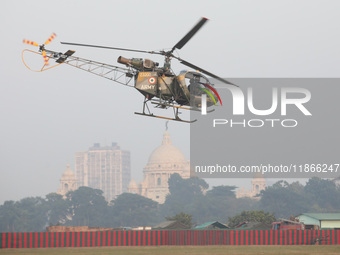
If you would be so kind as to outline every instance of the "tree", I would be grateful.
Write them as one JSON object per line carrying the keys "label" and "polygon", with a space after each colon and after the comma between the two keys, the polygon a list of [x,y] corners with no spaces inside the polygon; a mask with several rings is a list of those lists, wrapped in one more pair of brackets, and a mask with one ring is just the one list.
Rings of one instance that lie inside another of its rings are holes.
{"label": "tree", "polygon": [[47,217],[46,202],[43,198],[39,197],[28,197],[16,202],[12,201],[7,201],[2,205],[0,207],[0,232],[35,232],[44,231],[47,224]]}
{"label": "tree", "polygon": [[128,193],[124,193],[120,195],[110,203],[114,204],[110,208],[108,216],[110,220],[110,224],[117,227],[124,226],[124,227],[147,226],[154,225],[160,222],[160,218],[158,208],[158,203],[148,198],[135,194]]}
{"label": "tree", "polygon": [[228,186],[222,185],[220,186],[214,186],[211,190],[207,191],[206,195],[212,198],[216,198],[218,199],[226,197],[230,197],[235,198],[235,189],[238,187],[234,186]]}
{"label": "tree", "polygon": [[5,201],[3,205],[0,206],[0,232],[13,232],[20,231],[19,226],[20,228],[19,221],[20,217],[18,208],[17,207],[17,202],[11,201]]}
{"label": "tree", "polygon": [[278,181],[278,182],[262,191],[261,190],[261,194],[260,207],[264,210],[276,213],[275,214],[277,218],[287,218],[292,215],[296,215],[305,212],[309,211],[311,207],[311,202],[308,198],[305,193],[302,185],[297,182],[290,184],[285,181]]}
{"label": "tree", "polygon": [[258,211],[244,211],[237,215],[231,218],[229,216],[228,221],[228,223],[229,227],[233,228],[234,227],[245,221],[250,222],[257,222],[261,223],[270,224],[276,220],[274,214],[270,214],[269,212],[265,212],[262,210]]}
{"label": "tree", "polygon": [[204,199],[203,191],[208,189],[209,185],[202,179],[197,178],[193,178],[183,179],[179,174],[175,173],[176,174],[172,174],[168,181],[170,194],[167,195],[165,203],[161,206],[162,215],[167,216],[180,213],[181,212],[187,212],[192,204],[199,200]]}
{"label": "tree", "polygon": [[107,226],[106,225],[106,218],[108,210],[108,205],[103,195],[103,191],[98,189],[93,189],[89,187],[85,187],[83,186],[74,191],[71,191],[66,194],[69,205],[69,213],[72,218],[66,222],[67,225],[78,226],[103,227]]}
{"label": "tree", "polygon": [[192,196],[198,195],[202,195],[204,190],[208,189],[209,185],[202,179],[196,177],[185,179],[184,179],[178,174],[176,173],[171,175],[168,181],[170,195],[176,196],[180,196],[178,198],[183,201],[187,201],[191,199]]}
{"label": "tree", "polygon": [[51,193],[46,195],[46,205],[47,209],[48,221],[49,225],[60,225],[66,223],[67,219],[71,216],[69,214],[70,208],[70,204],[68,200],[63,199],[63,196],[59,194],[55,193]]}
{"label": "tree", "polygon": [[45,205],[45,200],[40,197],[28,197],[22,199],[18,202],[17,202],[15,207],[19,216],[16,231],[25,232],[35,232],[44,231],[46,226],[47,220],[47,211]]}
{"label": "tree", "polygon": [[309,179],[304,188],[306,195],[310,200],[312,204],[313,208],[319,207],[320,210],[325,212],[336,211],[336,209],[340,209],[340,192],[336,185],[333,181],[316,177],[312,177],[314,178]]}
{"label": "tree", "polygon": [[200,224],[209,221],[214,221],[216,220],[224,222],[227,216],[233,216],[235,211],[237,211],[238,200],[236,199],[234,191],[237,188],[234,186],[226,186],[223,185],[219,186],[214,186],[211,190],[207,191],[204,199],[197,200],[193,205],[193,211],[189,211],[194,214],[196,221]]}
{"label": "tree", "polygon": [[165,217],[166,220],[171,221],[177,221],[189,227],[190,228],[191,228],[193,224],[192,221],[193,216],[189,214],[186,214],[182,212],[181,213],[174,215],[176,216],[169,217]]}

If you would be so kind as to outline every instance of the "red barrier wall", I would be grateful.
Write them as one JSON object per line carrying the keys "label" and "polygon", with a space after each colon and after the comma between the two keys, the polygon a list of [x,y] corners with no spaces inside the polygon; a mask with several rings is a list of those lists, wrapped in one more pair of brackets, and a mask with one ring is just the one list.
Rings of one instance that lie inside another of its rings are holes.
{"label": "red barrier wall", "polygon": [[143,246],[166,245],[309,245],[313,244],[318,237],[325,239],[319,244],[329,245],[340,244],[340,230],[151,230],[149,231],[108,231],[86,232],[41,232],[19,233],[0,233],[0,248],[28,248],[63,247],[86,247],[109,246]]}

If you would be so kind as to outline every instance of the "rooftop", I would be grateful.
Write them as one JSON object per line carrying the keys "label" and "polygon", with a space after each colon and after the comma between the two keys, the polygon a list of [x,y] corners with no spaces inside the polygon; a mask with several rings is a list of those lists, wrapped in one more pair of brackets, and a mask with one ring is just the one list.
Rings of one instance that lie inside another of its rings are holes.
{"label": "rooftop", "polygon": [[221,223],[217,221],[213,221],[211,222],[207,222],[201,225],[195,227],[195,229],[213,228],[221,228],[219,229],[230,228],[224,224]]}
{"label": "rooftop", "polygon": [[297,216],[298,217],[304,215],[309,217],[314,218],[318,220],[340,220],[340,213],[303,213]]}
{"label": "rooftop", "polygon": [[183,224],[178,221],[165,221],[151,228],[154,229],[188,229],[189,227]]}

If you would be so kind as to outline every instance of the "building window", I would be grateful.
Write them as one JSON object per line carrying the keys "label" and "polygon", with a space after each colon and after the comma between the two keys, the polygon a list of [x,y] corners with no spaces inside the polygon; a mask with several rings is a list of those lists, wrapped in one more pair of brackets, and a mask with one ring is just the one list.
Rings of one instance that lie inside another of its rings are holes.
{"label": "building window", "polygon": [[161,177],[157,178],[157,185],[160,186],[161,184],[161,178],[159,178]]}

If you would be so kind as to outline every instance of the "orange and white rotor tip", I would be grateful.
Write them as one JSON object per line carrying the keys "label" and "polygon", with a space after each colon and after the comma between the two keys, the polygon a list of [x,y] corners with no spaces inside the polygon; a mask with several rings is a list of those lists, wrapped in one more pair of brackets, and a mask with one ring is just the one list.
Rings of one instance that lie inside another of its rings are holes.
{"label": "orange and white rotor tip", "polygon": [[40,46],[35,42],[27,40],[26,41],[24,38],[23,43],[32,45],[36,46]]}
{"label": "orange and white rotor tip", "polygon": [[45,45],[49,44],[56,36],[56,35],[54,32],[48,39],[45,43]]}

